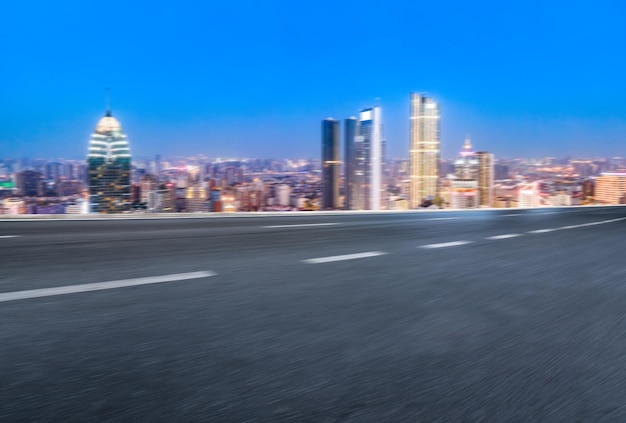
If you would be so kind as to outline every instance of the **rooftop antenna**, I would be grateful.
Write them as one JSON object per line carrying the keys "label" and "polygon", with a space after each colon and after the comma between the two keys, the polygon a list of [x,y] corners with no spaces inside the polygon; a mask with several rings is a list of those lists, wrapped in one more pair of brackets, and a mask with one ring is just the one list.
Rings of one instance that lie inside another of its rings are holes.
{"label": "rooftop antenna", "polygon": [[106,116],[112,116],[111,109],[110,92],[110,88],[106,88],[105,91],[105,102],[106,112]]}

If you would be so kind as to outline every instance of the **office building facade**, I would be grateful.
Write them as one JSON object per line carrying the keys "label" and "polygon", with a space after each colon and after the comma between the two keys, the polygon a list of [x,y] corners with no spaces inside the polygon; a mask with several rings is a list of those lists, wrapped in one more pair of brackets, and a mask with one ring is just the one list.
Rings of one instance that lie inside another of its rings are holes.
{"label": "office building facade", "polygon": [[120,124],[114,116],[108,111],[99,121],[89,143],[89,152],[87,157],[90,204],[90,211],[96,213],[117,213],[130,210],[131,202],[131,185],[130,181],[131,159],[129,144]]}
{"label": "office building facade", "polygon": [[322,175],[323,179],[322,198],[322,205],[323,209],[335,209],[339,208],[339,195],[340,137],[339,122],[331,118],[327,118],[322,123]]}
{"label": "office building facade", "polygon": [[478,160],[478,185],[479,207],[493,207],[494,191],[494,158],[493,154],[486,152],[477,152],[476,156]]}
{"label": "office building facade", "polygon": [[602,204],[622,204],[626,203],[626,173],[616,172],[609,173],[603,173],[595,179],[595,201]]}
{"label": "office building facade", "polygon": [[356,141],[358,126],[358,120],[355,116],[344,120],[344,185],[345,189],[344,200],[344,208],[348,210],[354,209],[363,208],[362,200],[357,201],[357,186],[363,183],[362,180],[363,172],[359,160],[357,160],[357,151],[361,151],[357,147]]}
{"label": "office building facade", "polygon": [[438,195],[439,187],[440,136],[440,115],[438,103],[432,98],[415,93],[411,93],[410,100],[410,167],[409,208],[417,208],[426,199],[433,199]]}

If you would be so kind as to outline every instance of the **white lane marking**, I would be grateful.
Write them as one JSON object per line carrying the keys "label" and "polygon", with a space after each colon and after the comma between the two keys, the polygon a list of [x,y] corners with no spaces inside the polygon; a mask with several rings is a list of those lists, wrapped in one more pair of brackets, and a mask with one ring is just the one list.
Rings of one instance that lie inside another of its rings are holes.
{"label": "white lane marking", "polygon": [[471,243],[471,241],[452,241],[454,242],[449,242],[433,244],[424,245],[419,247],[420,248],[430,249],[441,248],[456,246],[463,245]]}
{"label": "white lane marking", "polygon": [[313,264],[332,262],[339,261],[357,259],[385,255],[388,253],[380,251],[370,251],[372,252],[367,252],[351,254],[325,257],[315,258],[311,259],[303,260],[304,263]]}
{"label": "white lane marking", "polygon": [[13,238],[22,237],[19,235],[2,235],[1,237],[0,235],[0,239],[9,238]]}
{"label": "white lane marking", "polygon": [[572,229],[584,227],[597,225],[616,222],[619,221],[626,220],[626,217],[621,217],[623,218],[619,218],[601,221],[590,222],[582,224],[564,226],[556,229],[566,230],[564,229]]}
{"label": "white lane marking", "polygon": [[563,230],[580,228],[585,227],[611,223],[619,221],[626,220],[626,216],[621,218],[611,219],[610,220],[590,222],[582,224],[574,225],[569,225],[561,227],[556,228],[552,228],[540,229],[527,232],[528,233],[534,234],[551,232],[559,230]]}
{"label": "white lane marking", "polygon": [[0,302],[61,295],[119,288],[142,285],[163,283],[194,279],[204,278],[217,275],[214,271],[200,271],[198,272],[184,273],[122,280],[75,285],[38,289],[0,293]]}
{"label": "white lane marking", "polygon": [[501,235],[494,236],[488,237],[484,239],[491,240],[497,240],[510,238],[522,236],[522,234],[505,234]]}
{"label": "white lane marking", "polygon": [[263,228],[282,228],[301,227],[322,226],[328,226],[339,225],[339,223],[317,223],[313,224],[301,224],[281,225],[277,225],[263,226]]}
{"label": "white lane marking", "polygon": [[423,219],[429,221],[446,220],[456,220],[459,218],[453,217],[444,217],[440,218],[435,218]]}
{"label": "white lane marking", "polygon": [[506,217],[515,216],[519,216],[523,214],[521,213],[517,213],[513,214],[505,214],[500,216]]}
{"label": "white lane marking", "polygon": [[533,213],[533,215],[545,215],[558,214],[558,212],[543,212],[539,213]]}

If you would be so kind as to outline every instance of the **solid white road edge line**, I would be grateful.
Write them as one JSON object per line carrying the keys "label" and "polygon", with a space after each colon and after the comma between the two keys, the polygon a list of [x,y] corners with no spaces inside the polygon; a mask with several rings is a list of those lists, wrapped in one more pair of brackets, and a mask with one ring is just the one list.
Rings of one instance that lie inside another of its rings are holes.
{"label": "solid white road edge line", "polygon": [[301,227],[322,226],[330,226],[339,225],[339,223],[314,223],[310,224],[301,224],[281,225],[277,225],[261,226],[264,228],[282,228]]}
{"label": "solid white road edge line", "polygon": [[334,256],[315,258],[301,261],[308,264],[317,264],[331,262],[339,261],[356,259],[386,255],[386,252],[378,251],[370,251],[372,252],[367,252]]}
{"label": "solid white road edge line", "polygon": [[418,248],[421,248],[429,249],[442,248],[456,246],[468,244],[469,244],[473,241],[452,241],[454,242],[449,242],[433,244],[423,245]]}
{"label": "solid white road edge line", "polygon": [[38,289],[0,293],[0,302],[3,302],[35,298],[61,295],[119,288],[142,285],[163,283],[194,279],[204,278],[217,275],[217,273],[210,271],[201,271],[197,272],[185,273],[122,280],[103,282]]}

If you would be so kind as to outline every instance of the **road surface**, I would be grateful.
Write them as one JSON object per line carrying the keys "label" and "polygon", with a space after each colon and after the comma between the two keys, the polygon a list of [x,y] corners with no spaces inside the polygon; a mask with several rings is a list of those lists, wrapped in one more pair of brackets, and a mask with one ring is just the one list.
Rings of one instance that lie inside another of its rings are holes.
{"label": "road surface", "polygon": [[0,221],[0,421],[137,422],[617,422],[626,421],[626,276],[625,247],[626,207],[609,207],[394,214],[280,215],[265,217],[194,219]]}

